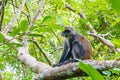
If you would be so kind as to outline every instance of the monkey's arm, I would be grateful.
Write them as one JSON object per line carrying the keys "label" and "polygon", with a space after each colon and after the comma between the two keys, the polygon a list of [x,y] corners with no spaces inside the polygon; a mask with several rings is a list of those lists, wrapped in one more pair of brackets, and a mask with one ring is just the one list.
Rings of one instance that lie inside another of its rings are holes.
{"label": "monkey's arm", "polygon": [[71,52],[69,44],[68,45],[67,41],[65,41],[64,46],[64,50],[60,59],[59,63],[53,66],[58,66],[62,65],[68,61],[71,56]]}
{"label": "monkey's arm", "polygon": [[68,43],[66,41],[64,44],[64,50],[60,59],[59,63],[63,63],[64,61],[69,59],[70,58],[69,47]]}

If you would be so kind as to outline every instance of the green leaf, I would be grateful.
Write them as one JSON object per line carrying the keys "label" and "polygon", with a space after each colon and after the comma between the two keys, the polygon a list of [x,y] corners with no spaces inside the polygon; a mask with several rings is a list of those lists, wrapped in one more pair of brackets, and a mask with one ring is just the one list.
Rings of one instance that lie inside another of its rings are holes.
{"label": "green leaf", "polygon": [[104,71],[102,73],[108,76],[112,75],[110,74],[112,73],[108,70]]}
{"label": "green leaf", "polygon": [[112,8],[118,12],[120,13],[120,0],[107,0],[112,4]]}
{"label": "green leaf", "polygon": [[48,16],[44,17],[45,18],[41,21],[44,23],[48,22],[53,18],[51,16]]}
{"label": "green leaf", "polygon": [[113,68],[115,69],[110,69],[110,71],[114,74],[115,74],[119,75],[120,73],[120,69],[118,68]]}
{"label": "green leaf", "polygon": [[3,42],[4,40],[4,36],[1,32],[0,34],[0,42]]}
{"label": "green leaf", "polygon": [[113,38],[112,41],[113,45],[114,43],[116,47],[120,47],[120,40]]}
{"label": "green leaf", "polygon": [[36,31],[40,32],[51,32],[50,28],[48,27],[40,27],[39,30]]}
{"label": "green leaf", "polygon": [[13,30],[11,34],[11,36],[14,36],[19,33],[17,32],[20,32],[21,28],[17,28]]}
{"label": "green leaf", "polygon": [[61,26],[57,26],[59,25],[53,23],[53,25],[52,23],[49,27],[55,30],[59,30],[63,31],[64,29],[65,28]]}
{"label": "green leaf", "polygon": [[28,25],[28,21],[26,20],[22,20],[20,24],[20,28],[22,28],[20,30],[24,32],[27,30]]}
{"label": "green leaf", "polygon": [[103,76],[95,69],[90,65],[88,64],[86,64],[81,61],[80,60],[79,65],[80,69],[87,73],[92,79],[93,80],[104,80]]}
{"label": "green leaf", "polygon": [[2,62],[0,62],[0,69],[4,69],[5,67],[4,63]]}

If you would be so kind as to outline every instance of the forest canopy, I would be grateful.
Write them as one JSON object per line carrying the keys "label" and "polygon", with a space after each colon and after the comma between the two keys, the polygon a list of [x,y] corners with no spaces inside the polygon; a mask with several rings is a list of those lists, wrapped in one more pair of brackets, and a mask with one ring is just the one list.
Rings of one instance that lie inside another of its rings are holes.
{"label": "forest canopy", "polygon": [[[49,79],[53,80],[60,79],[62,74],[64,79],[73,80],[93,80],[93,73],[96,73],[100,80],[104,79],[119,80],[120,70],[120,42],[120,1],[118,0],[0,0],[0,80],[28,80],[37,79],[35,80],[41,79],[41,75],[44,80],[49,80]],[[92,46],[92,51],[93,49],[92,55],[93,61],[83,61],[83,64],[80,60],[79,64],[73,63],[54,68],[52,66],[58,63],[62,54],[63,50],[64,39],[61,35],[61,33],[64,29],[65,25],[71,27],[81,34],[85,36],[90,42]],[[72,72],[66,70],[68,69],[70,70],[74,68],[77,70],[79,68],[84,71],[79,75],[71,73]],[[94,68],[89,65],[85,65],[84,63],[91,64]],[[105,66],[107,67],[102,67],[101,65]],[[45,78],[43,78],[43,73],[44,75]],[[61,71],[61,74],[58,72]],[[91,71],[88,70],[91,69]]]}

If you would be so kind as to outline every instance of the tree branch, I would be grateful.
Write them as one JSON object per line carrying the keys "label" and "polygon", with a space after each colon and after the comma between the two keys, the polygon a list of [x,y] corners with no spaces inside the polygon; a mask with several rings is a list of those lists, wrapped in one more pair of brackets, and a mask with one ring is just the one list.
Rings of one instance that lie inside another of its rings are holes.
{"label": "tree branch", "polygon": [[62,44],[60,39],[59,38],[56,34],[54,30],[53,29],[51,30],[52,32],[55,36],[59,42],[61,44]]}
{"label": "tree branch", "polygon": [[27,42],[28,36],[27,36],[30,31],[29,32],[30,29],[33,25],[35,21],[39,15],[41,11],[42,7],[44,3],[43,4],[44,0],[41,0],[38,8],[36,12],[36,13],[32,19],[33,20],[29,23],[31,24],[29,25],[25,35],[23,41],[23,45],[26,46],[27,46]]}
{"label": "tree branch", "polygon": [[[27,47],[24,46],[20,47],[16,49],[18,52],[18,59],[30,68],[34,71],[38,73],[42,73],[40,72],[47,70],[52,69],[52,67],[44,63],[37,61],[34,57],[29,54],[28,47]],[[12,37],[8,36],[5,34],[1,32],[1,35],[2,33],[6,41],[8,41],[12,43],[20,44],[23,45],[21,43]]]}
{"label": "tree branch", "polygon": [[41,62],[38,62],[35,58],[30,55],[28,49],[28,44],[27,46],[28,42],[28,33],[30,32],[30,28],[32,27],[40,12],[42,8],[43,4],[43,1],[45,0],[41,0],[38,8],[36,12],[36,13],[32,19],[33,20],[29,23],[31,24],[29,25],[25,35],[22,44],[23,42],[23,46],[18,48],[18,59],[30,68],[34,71],[39,73],[45,70],[52,69],[52,67],[48,65]]}
{"label": "tree branch", "polygon": [[20,42],[14,38],[7,35],[2,32],[0,32],[4,37],[5,40],[10,42],[11,43],[19,44],[22,45],[21,42]]}
{"label": "tree branch", "polygon": [[0,32],[2,28],[2,24],[4,16],[4,10],[8,0],[1,0],[0,3]]}
{"label": "tree branch", "polygon": [[[28,14],[23,11],[22,10],[22,14],[24,14],[27,18],[29,25],[30,23],[30,21],[31,17],[29,13],[29,10],[26,11],[28,12]],[[8,3],[11,4],[13,6],[15,7],[13,8],[17,8],[19,7],[15,5],[12,3]],[[26,4],[24,5],[27,6]],[[26,6],[26,10],[27,8]],[[14,0],[12,0],[12,1],[13,1]]]}
{"label": "tree branch", "polygon": [[[62,80],[67,79],[72,77],[83,76],[87,76],[87,74],[86,74],[78,67],[78,63],[76,62],[74,63],[69,63],[65,65],[63,65],[59,67],[55,67],[52,69],[44,71],[43,72],[38,74],[35,78],[35,80]],[[118,68],[116,67],[120,67],[120,61],[113,60],[109,61],[105,61],[93,60],[83,60],[84,63],[89,64],[99,71],[102,72],[103,70],[107,70],[115,67]]]}
{"label": "tree branch", "polygon": [[17,20],[20,15],[21,12],[25,4],[26,0],[23,0],[16,13],[14,17],[5,28],[5,30],[3,31],[6,35],[10,29],[11,30],[12,27]]}
{"label": "tree branch", "polygon": [[[86,75],[80,68],[79,70],[78,63],[69,63],[65,65],[63,65],[59,67],[55,67],[53,68],[50,66],[41,62],[38,62],[35,58],[30,55],[29,54],[28,48],[23,46],[23,47],[18,48],[18,59],[34,71],[38,73],[39,73],[35,78],[35,80],[43,79],[46,80],[60,80],[67,79],[73,77],[82,76],[86,76]],[[110,69],[116,67],[116,68],[120,67],[120,61],[118,60],[105,61],[93,60],[83,60],[84,63],[92,65],[94,68],[101,72],[101,71]],[[13,41],[11,40],[11,42],[15,42]],[[3,36],[6,37],[6,36],[7,35]]]}
{"label": "tree branch", "polygon": [[41,53],[42,53],[49,64],[51,67],[52,65],[46,54],[38,43],[35,39],[31,41],[38,47],[38,48]]}
{"label": "tree branch", "polygon": [[[87,26],[90,30],[90,33],[89,34],[96,38],[98,38],[102,43],[106,45],[112,50],[115,52],[120,52],[119,50],[115,49],[114,44],[113,44],[109,41],[107,40],[103,37],[98,34],[98,33],[93,27],[90,23],[89,21],[87,24]],[[80,12],[78,14],[81,18],[86,19],[87,19],[85,15],[81,9]],[[66,4],[65,3],[66,8],[73,12],[75,12],[75,11],[70,5]]]}
{"label": "tree branch", "polygon": [[38,62],[35,58],[30,55],[29,54],[28,48],[24,47],[20,47],[18,50],[18,59],[30,68],[34,71],[38,73],[42,73],[40,72],[47,70],[52,69],[52,67],[44,63],[40,62]]}

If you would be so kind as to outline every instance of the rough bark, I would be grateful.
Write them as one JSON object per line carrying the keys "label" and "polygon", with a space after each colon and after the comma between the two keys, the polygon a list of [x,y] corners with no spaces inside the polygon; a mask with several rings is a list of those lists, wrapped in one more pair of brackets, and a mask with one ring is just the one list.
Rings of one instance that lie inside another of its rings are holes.
{"label": "rough bark", "polygon": [[[18,59],[22,62],[27,66],[37,73],[39,73],[35,78],[35,80],[43,79],[44,80],[58,80],[67,79],[73,77],[82,76],[86,76],[86,75],[80,68],[79,70],[78,63],[69,63],[65,65],[58,67],[54,67],[54,68],[44,63],[37,61],[34,57],[30,55],[27,47],[21,46],[23,47],[20,47],[16,50],[18,50]],[[83,60],[83,62],[87,63],[85,64],[89,64],[91,65],[97,70],[101,71],[110,69],[116,67],[120,67],[120,61],[118,60],[103,61],[95,60]],[[15,39],[12,39],[12,37],[9,38],[9,36],[4,35],[5,39],[8,41],[17,43]]]}
{"label": "rough bark", "polygon": [[[78,63],[69,63],[65,65],[63,65],[59,67],[54,67],[54,68],[44,63],[37,61],[34,57],[29,54],[28,47],[26,46],[22,46],[17,49],[18,51],[18,59],[34,71],[38,73],[39,73],[35,78],[35,80],[43,79],[46,80],[58,80],[67,79],[71,77],[81,76],[86,75],[80,68],[79,70]],[[84,60],[83,62],[87,63],[85,64],[89,64],[91,65],[96,69],[100,71],[116,67],[120,67],[120,61],[113,60],[109,61],[105,61],[91,60]],[[12,27],[14,23],[15,23],[19,16],[26,1],[27,0],[23,0],[21,6],[19,7],[17,12],[15,16],[14,17],[6,27],[8,29],[3,33],[4,32],[0,32],[4,35],[5,39],[6,40],[10,42],[23,45],[22,43],[18,41],[14,38],[7,35],[7,33]],[[29,31],[29,30],[34,23],[37,18],[38,14],[40,13],[43,3],[41,3],[37,12],[36,13],[35,17],[33,17],[33,21],[32,19],[30,26],[29,24],[29,29],[25,32],[28,33]],[[98,36],[96,36],[97,34],[98,33],[93,30],[95,29],[92,29],[92,33],[94,33],[90,35],[92,35],[99,38],[102,42],[103,39],[104,42],[107,41],[102,38]],[[81,10],[79,14],[81,17],[82,18],[86,19],[85,15],[84,15]],[[27,43],[27,38],[24,38],[24,39],[23,43]],[[92,25],[88,24],[87,24],[90,29],[93,28]],[[111,45],[109,46],[110,43],[106,43],[110,48],[111,46]],[[75,12],[75,11],[71,9],[73,8],[69,9],[71,10],[74,12]],[[110,49],[113,49],[114,48],[114,44],[113,46],[112,44],[113,48]],[[44,0],[40,0],[42,1]],[[69,8],[69,6],[67,7]]]}
{"label": "rough bark", "polygon": [[[68,63],[68,64],[58,67],[53,67],[55,68],[44,71],[43,72],[38,74],[35,79],[36,80],[62,80],[67,79],[73,77],[81,76],[85,76],[88,74],[86,74],[78,67],[78,63]],[[101,71],[110,69],[116,67],[120,67],[120,61],[113,60],[109,61],[105,61],[93,60],[83,60],[84,63],[92,65],[95,69],[101,72]]]}
{"label": "rough bark", "polygon": [[34,57],[29,54],[28,48],[24,47],[20,47],[19,49],[18,47],[18,59],[30,68],[35,72],[40,73],[43,71],[47,70],[52,69],[52,67],[44,63],[37,61]]}

